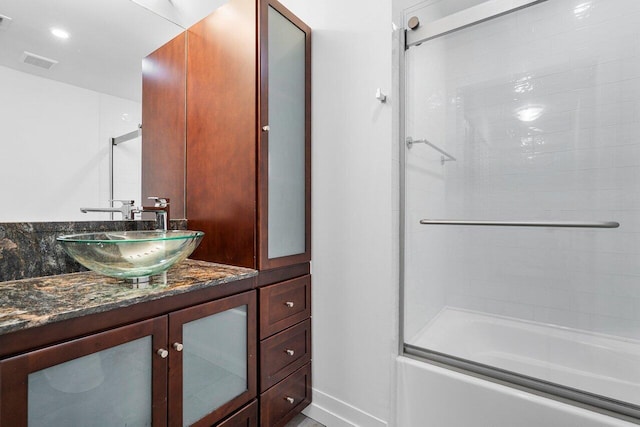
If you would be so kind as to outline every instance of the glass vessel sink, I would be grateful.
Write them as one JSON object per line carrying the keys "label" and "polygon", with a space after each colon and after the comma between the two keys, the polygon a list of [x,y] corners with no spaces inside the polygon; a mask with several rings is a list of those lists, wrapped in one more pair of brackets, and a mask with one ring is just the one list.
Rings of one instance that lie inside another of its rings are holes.
{"label": "glass vessel sink", "polygon": [[187,258],[199,244],[205,234],[200,231],[132,231],[102,232],[59,236],[57,239],[67,253],[78,262],[89,269],[108,276],[144,282],[151,276],[162,273],[175,264]]}

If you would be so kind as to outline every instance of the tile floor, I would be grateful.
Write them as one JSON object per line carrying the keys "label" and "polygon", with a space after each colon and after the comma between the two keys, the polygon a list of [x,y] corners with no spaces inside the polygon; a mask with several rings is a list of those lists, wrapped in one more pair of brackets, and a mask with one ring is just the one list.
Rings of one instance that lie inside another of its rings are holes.
{"label": "tile floor", "polygon": [[310,418],[309,418],[302,414],[299,414],[293,419],[284,426],[287,427],[326,427],[321,424]]}

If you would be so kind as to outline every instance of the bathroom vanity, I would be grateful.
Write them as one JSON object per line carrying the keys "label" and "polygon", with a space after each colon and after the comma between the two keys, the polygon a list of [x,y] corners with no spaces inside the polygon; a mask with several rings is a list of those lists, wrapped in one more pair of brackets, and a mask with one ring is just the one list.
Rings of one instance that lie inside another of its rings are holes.
{"label": "bathroom vanity", "polygon": [[187,260],[168,271],[167,286],[151,286],[145,289],[133,289],[125,283],[90,272],[84,272],[4,282],[0,285],[0,426],[103,425],[141,425],[236,425],[234,420],[257,419],[257,319],[256,290],[257,272],[251,269]]}
{"label": "bathroom vanity", "polygon": [[[167,271],[167,285],[132,289],[122,282],[90,272],[62,274],[18,280],[13,278],[53,274],[49,260],[58,249],[48,239],[45,247],[28,239],[39,230],[16,227],[0,230],[4,260],[16,273],[0,282],[0,427],[65,425],[104,426],[107,419],[112,425],[166,425],[282,427],[311,402],[311,29],[275,0],[231,0],[147,57],[143,74],[142,198],[159,195],[171,198],[171,215],[187,218],[189,229],[205,231],[205,238],[192,257]],[[34,256],[17,256],[27,245]],[[58,267],[73,269],[66,259]],[[24,235],[26,244],[15,237]]]}

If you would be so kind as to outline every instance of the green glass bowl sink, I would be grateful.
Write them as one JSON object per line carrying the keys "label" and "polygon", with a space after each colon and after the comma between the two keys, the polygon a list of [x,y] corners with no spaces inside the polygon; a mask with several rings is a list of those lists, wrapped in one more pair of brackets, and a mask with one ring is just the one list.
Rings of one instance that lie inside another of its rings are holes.
{"label": "green glass bowl sink", "polygon": [[162,273],[175,264],[185,259],[192,253],[202,240],[204,233],[200,231],[125,231],[103,232],[68,235],[61,236],[57,238],[66,252],[75,260],[90,270],[112,277],[144,281],[150,276]]}

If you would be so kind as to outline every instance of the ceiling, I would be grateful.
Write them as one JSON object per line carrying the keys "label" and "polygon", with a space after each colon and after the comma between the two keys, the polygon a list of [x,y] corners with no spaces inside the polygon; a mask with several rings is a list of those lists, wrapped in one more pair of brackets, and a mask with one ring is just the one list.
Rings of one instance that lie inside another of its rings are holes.
{"label": "ceiling", "polygon": [[[73,0],[3,0],[0,4],[0,14],[12,18],[0,24],[0,65],[28,73],[108,94],[137,101],[141,101],[141,59],[149,54],[221,5],[225,0],[135,0]],[[21,62],[25,51],[59,62],[48,70]],[[53,27],[64,29],[71,36],[65,40],[54,37],[50,32]]]}

